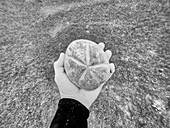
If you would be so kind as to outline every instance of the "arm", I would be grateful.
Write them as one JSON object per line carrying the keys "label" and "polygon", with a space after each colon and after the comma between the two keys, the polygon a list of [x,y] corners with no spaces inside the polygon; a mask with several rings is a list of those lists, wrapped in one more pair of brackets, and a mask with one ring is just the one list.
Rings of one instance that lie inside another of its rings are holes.
{"label": "arm", "polygon": [[52,121],[50,128],[87,128],[87,119],[89,116],[89,111],[84,105],[77,101],[73,99],[65,98],[64,98],[60,100],[58,105],[58,109],[55,115],[55,116]]}
{"label": "arm", "polygon": [[[72,83],[68,78],[64,70],[64,62],[65,54],[63,53],[61,53],[59,59],[54,63],[55,77],[55,81],[59,89],[61,99],[59,102],[58,109],[54,118],[51,124],[51,127],[49,128],[87,128],[87,119],[89,115],[89,109],[92,104],[96,99],[100,92],[104,84],[103,82],[98,88],[97,88],[93,90],[89,91],[79,88]],[[112,63],[111,62],[109,66],[110,68],[110,77],[107,79],[109,79],[114,72],[115,70],[114,64]],[[107,56],[109,60],[112,54],[110,50],[108,50],[105,53]],[[100,46],[103,50],[104,49],[104,45],[103,43],[99,43],[99,48]],[[68,118],[68,123],[67,121]]]}

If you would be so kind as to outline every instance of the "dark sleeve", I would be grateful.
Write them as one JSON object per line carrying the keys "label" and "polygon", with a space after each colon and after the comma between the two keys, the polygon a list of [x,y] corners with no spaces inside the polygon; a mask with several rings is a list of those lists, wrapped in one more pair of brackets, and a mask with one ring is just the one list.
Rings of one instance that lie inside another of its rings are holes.
{"label": "dark sleeve", "polygon": [[64,99],[60,99],[58,106],[58,109],[55,115],[55,117],[54,117],[50,126],[50,128],[87,128],[87,119],[89,116],[89,110],[82,104],[76,100],[67,98],[62,98]]}

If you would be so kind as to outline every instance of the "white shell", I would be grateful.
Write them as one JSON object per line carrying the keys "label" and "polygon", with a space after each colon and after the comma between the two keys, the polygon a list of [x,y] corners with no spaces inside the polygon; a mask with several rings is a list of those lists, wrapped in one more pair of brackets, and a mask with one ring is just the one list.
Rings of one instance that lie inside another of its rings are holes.
{"label": "white shell", "polygon": [[83,39],[78,39],[80,40],[76,40],[69,44],[69,45],[66,50],[64,65],[66,73],[71,82],[72,82],[77,86],[83,89],[88,90],[93,90],[95,89],[107,80],[110,74],[109,60],[105,54],[102,48],[98,45],[92,41]]}

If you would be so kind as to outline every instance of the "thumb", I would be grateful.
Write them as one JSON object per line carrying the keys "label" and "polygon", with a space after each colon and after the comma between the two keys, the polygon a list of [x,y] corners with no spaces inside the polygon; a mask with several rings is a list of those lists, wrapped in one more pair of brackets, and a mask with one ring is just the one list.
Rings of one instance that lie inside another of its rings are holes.
{"label": "thumb", "polygon": [[65,54],[63,53],[61,53],[58,60],[54,63],[54,68],[56,76],[58,74],[60,74],[64,72],[64,62]]}

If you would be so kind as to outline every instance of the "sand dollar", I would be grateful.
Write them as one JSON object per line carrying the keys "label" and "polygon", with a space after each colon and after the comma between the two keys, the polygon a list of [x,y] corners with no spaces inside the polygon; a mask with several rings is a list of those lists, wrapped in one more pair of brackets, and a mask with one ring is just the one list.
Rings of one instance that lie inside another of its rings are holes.
{"label": "sand dollar", "polygon": [[81,39],[77,40],[76,40],[70,43],[66,50],[65,58],[64,63],[64,67],[67,75],[71,82],[73,83],[80,88],[87,90],[93,90],[95,89],[107,80],[110,74],[109,60],[105,54],[102,48],[94,42],[89,40]]}

